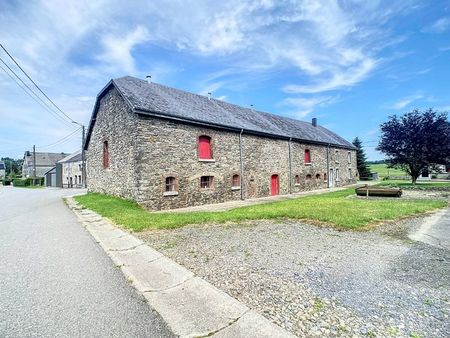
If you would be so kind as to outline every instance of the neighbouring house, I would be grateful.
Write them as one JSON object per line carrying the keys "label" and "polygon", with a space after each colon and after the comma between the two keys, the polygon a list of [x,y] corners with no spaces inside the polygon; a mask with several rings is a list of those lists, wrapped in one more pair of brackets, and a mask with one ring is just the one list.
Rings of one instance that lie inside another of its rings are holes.
{"label": "neighbouring house", "polygon": [[[34,152],[35,156],[33,156],[33,152],[29,151],[25,151],[22,167],[22,178],[35,177],[44,177],[44,174],[55,166],[57,162],[67,156],[69,154],[63,153]],[[34,167],[36,171],[34,174]]]}
{"label": "neighbouring house", "polygon": [[89,191],[104,193],[135,200],[145,208],[155,210],[177,208],[235,200],[294,193],[314,189],[345,185],[355,183],[357,178],[356,161],[356,148],[346,140],[318,124],[315,118],[311,123],[279,116],[242,107],[219,100],[183,91],[131,77],[123,77],[110,81],[98,95],[93,111],[84,147],[86,151],[88,186]]}
{"label": "neighbouring house", "polygon": [[82,188],[82,155],[80,150],[64,158],[58,162],[56,168],[56,172],[58,172],[59,164],[61,169],[62,187],[65,188]]}
{"label": "neighbouring house", "polygon": [[447,179],[449,175],[449,171],[447,170],[447,166],[444,164],[431,164],[426,168],[422,171],[421,175],[418,178],[418,180],[422,180],[424,181],[431,180],[432,178]]}
{"label": "neighbouring house", "polygon": [[52,168],[45,173],[44,174],[44,185],[48,187],[61,187],[61,183],[57,183],[62,181],[60,179],[58,182],[57,177],[57,173],[56,166]]}
{"label": "neighbouring house", "polygon": [[5,162],[1,161],[0,162],[0,179],[4,179],[6,176],[6,167]]}

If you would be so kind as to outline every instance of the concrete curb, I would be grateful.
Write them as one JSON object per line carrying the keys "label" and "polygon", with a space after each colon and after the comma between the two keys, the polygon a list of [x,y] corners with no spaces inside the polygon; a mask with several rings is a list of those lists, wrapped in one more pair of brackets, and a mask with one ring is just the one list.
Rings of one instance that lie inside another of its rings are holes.
{"label": "concrete curb", "polygon": [[84,227],[102,247],[131,283],[147,300],[150,306],[160,314],[174,333],[182,337],[208,337],[212,336],[225,338],[232,337],[294,337],[293,335],[271,322],[242,303],[195,275],[191,272],[147,245],[126,231],[119,229],[113,224],[91,210],[84,209],[71,197],[66,197],[66,202],[68,206],[76,215]]}

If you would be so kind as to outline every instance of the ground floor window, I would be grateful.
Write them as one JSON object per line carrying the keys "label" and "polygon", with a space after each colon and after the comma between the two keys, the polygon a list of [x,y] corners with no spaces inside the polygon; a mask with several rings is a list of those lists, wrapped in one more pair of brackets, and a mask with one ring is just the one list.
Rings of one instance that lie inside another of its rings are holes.
{"label": "ground floor window", "polygon": [[311,180],[312,179],[312,175],[308,174],[306,176],[306,180]]}
{"label": "ground floor window", "polygon": [[335,180],[338,181],[339,181],[339,169],[336,169],[335,172]]}
{"label": "ground floor window", "polygon": [[200,180],[200,188],[203,189],[211,189],[212,187],[213,180],[213,176],[202,176]]}
{"label": "ground floor window", "polygon": [[232,185],[234,188],[239,187],[240,187],[240,176],[238,174],[234,174],[236,175],[233,175],[232,180]]}
{"label": "ground floor window", "polygon": [[320,179],[321,177],[322,176],[318,173],[317,175],[316,173],[316,179]]}
{"label": "ground floor window", "polygon": [[295,185],[300,185],[300,176],[299,175],[295,175],[294,181],[295,183]]}
{"label": "ground floor window", "polygon": [[350,168],[348,169],[349,173],[349,178],[352,179],[352,169]]}
{"label": "ground floor window", "polygon": [[171,177],[166,177],[165,182],[165,192],[172,192],[176,191],[176,184],[175,186],[176,181],[175,177],[169,176]]}

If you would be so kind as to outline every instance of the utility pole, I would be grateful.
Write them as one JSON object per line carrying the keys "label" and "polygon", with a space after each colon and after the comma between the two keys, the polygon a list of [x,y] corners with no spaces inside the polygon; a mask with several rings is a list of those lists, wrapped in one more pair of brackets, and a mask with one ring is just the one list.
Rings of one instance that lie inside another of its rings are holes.
{"label": "utility pole", "polygon": [[82,158],[82,187],[85,188],[87,187],[86,182],[86,170],[85,151],[84,147],[85,139],[85,127],[86,126],[82,125],[82,146],[81,150]]}
{"label": "utility pole", "polygon": [[36,158],[35,145],[33,145],[33,178],[36,179]]}
{"label": "utility pole", "polygon": [[72,123],[76,124],[80,126],[81,126],[82,132],[81,152],[82,158],[82,187],[85,188],[87,187],[86,180],[86,163],[84,146],[85,140],[85,126],[75,121],[72,121]]}

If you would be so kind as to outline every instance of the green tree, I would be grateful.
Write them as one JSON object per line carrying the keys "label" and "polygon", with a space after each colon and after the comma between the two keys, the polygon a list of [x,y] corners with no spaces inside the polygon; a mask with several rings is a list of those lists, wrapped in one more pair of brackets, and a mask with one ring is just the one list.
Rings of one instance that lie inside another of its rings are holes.
{"label": "green tree", "polygon": [[445,164],[449,162],[450,158],[450,125],[447,119],[447,113],[439,113],[431,109],[420,111],[416,109],[399,117],[395,115],[389,117],[389,120],[381,125],[382,136],[377,149],[385,154],[391,166],[403,169],[411,176],[413,185],[417,179],[421,174],[423,170],[428,168],[434,164]]}
{"label": "green tree", "polygon": [[8,157],[4,157],[0,159],[5,163],[6,171],[6,175],[9,177],[14,177],[20,175],[22,168],[22,160],[20,159],[15,160],[15,159]]}
{"label": "green tree", "polygon": [[366,178],[370,177],[370,170],[367,164],[367,158],[364,150],[362,144],[361,140],[357,137],[353,140],[352,144],[357,148],[356,158],[357,160],[357,168],[360,178]]}

